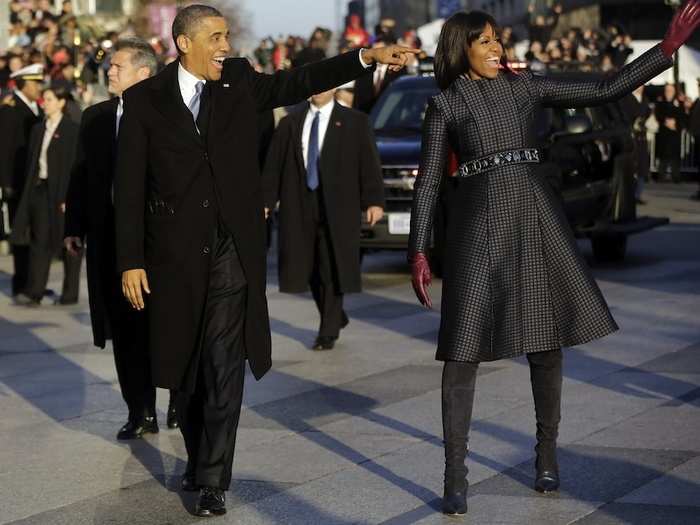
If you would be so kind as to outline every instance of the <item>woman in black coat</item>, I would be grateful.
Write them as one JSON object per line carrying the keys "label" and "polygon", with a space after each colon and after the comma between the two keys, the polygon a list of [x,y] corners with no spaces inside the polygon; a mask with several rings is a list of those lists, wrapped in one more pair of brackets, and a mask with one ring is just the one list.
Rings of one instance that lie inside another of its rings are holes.
{"label": "woman in black coat", "polygon": [[64,263],[63,291],[58,303],[73,304],[78,301],[80,269],[82,253],[77,256],[68,254],[63,247],[65,204],[72,164],[75,156],[78,133],[78,125],[65,115],[66,105],[72,96],[63,88],[49,88],[43,92],[45,120],[35,125],[31,132],[28,152],[27,175],[10,242],[16,245],[30,245],[28,287],[16,297],[16,303],[30,306],[40,305],[48,280],[51,262],[54,257],[61,256]]}
{"label": "woman in black coat", "polygon": [[[671,66],[673,52],[686,40],[700,19],[700,0],[692,0],[679,10],[664,41],[612,76],[600,81],[569,81],[507,70],[494,18],[482,12],[457,13],[443,27],[435,58],[435,74],[442,92],[430,101],[425,118],[420,173],[416,181],[409,246],[414,288],[421,303],[431,305],[426,289],[431,280],[427,257],[436,201],[442,184],[447,221],[441,320],[437,358],[444,361],[442,406],[446,462],[443,512],[450,514],[466,514],[467,469],[464,465],[478,362],[528,355],[537,424],[536,490],[543,492],[555,491],[560,485],[556,455],[562,380],[562,347],[582,344],[610,333],[617,328],[606,304],[579,251],[559,201],[534,166],[539,162],[534,121],[538,105],[588,106],[618,99]],[[453,177],[443,178],[450,150],[455,152],[461,165]]]}

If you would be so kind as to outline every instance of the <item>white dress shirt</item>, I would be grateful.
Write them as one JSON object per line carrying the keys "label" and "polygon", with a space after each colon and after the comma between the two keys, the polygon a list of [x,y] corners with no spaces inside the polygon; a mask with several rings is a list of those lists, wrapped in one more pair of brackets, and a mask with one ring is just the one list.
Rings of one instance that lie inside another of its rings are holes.
{"label": "white dress shirt", "polygon": [[123,115],[123,100],[120,96],[119,99],[118,105],[116,111],[116,123],[115,138],[118,137],[120,125],[120,121]]}
{"label": "white dress shirt", "polygon": [[373,77],[373,84],[375,91],[379,91],[378,87],[381,87],[381,83],[383,82],[386,75],[388,69],[388,65],[384,64],[378,64],[374,72]]}
{"label": "white dress shirt", "polygon": [[202,82],[206,83],[206,80],[200,79],[188,71],[179,62],[178,67],[178,82],[182,98],[185,106],[189,108],[191,102],[196,92],[196,87],[197,83]]}
{"label": "white dress shirt", "polygon": [[48,179],[47,152],[53,136],[63,117],[61,114],[57,120],[53,122],[47,119],[45,123],[45,132],[43,136],[39,159],[39,179],[44,180]]}
{"label": "white dress shirt", "polygon": [[39,116],[39,107],[37,102],[33,102],[28,99],[20,90],[15,90],[15,94],[25,103],[34,114],[35,116]]}
{"label": "white dress shirt", "polygon": [[312,104],[307,112],[302,131],[302,147],[304,163],[305,167],[308,163],[308,149],[311,129],[313,120],[315,117],[316,113],[320,113],[319,117],[318,140],[320,154],[322,150],[326,133],[333,109],[334,105],[333,100],[320,109]]}

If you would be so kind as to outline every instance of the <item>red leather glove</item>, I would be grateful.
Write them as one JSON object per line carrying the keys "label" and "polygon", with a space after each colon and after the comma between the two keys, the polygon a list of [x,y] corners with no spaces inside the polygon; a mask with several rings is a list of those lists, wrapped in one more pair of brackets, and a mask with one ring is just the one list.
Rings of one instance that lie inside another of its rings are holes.
{"label": "red leather glove", "polygon": [[432,303],[427,291],[427,287],[431,284],[432,278],[431,272],[427,258],[424,253],[416,253],[410,261],[412,277],[412,284],[416,295],[421,304],[428,308],[432,308]]}
{"label": "red leather glove", "polygon": [[688,0],[677,10],[668,29],[663,41],[661,43],[661,48],[663,52],[667,57],[671,58],[676,51],[682,46],[693,33],[700,22],[700,0]]}

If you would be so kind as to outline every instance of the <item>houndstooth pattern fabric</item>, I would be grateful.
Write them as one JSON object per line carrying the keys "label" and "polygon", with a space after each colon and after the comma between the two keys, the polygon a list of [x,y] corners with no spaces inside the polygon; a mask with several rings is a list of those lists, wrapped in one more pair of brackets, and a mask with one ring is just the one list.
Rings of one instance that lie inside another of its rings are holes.
{"label": "houndstooth pattern fabric", "polygon": [[444,199],[447,221],[441,323],[437,355],[438,360],[486,361],[581,344],[611,333],[617,328],[602,295],[580,253],[559,201],[544,178],[539,176],[536,164],[510,164],[470,178],[443,177],[450,149],[456,153],[460,163],[504,150],[535,147],[534,119],[538,105],[591,106],[619,98],[673,65],[657,45],[605,81],[568,81],[530,74],[500,73],[496,79],[476,81],[463,77],[429,102],[424,123],[421,166],[414,193],[409,254],[428,251],[437,195]]}

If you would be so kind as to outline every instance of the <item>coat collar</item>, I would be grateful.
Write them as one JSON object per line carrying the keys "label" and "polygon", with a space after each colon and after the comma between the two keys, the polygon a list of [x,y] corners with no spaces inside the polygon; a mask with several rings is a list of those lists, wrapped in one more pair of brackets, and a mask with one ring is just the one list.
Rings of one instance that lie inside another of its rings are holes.
{"label": "coat collar", "polygon": [[179,61],[173,61],[155,78],[152,86],[153,92],[153,103],[155,107],[164,117],[170,121],[180,133],[199,145],[203,145],[203,141],[196,128],[192,115],[182,99],[177,76]]}
{"label": "coat collar", "polygon": [[345,125],[344,112],[341,106],[335,101],[328,125],[320,158],[321,174],[325,173],[330,174],[336,168],[340,150],[342,145],[343,129]]}

